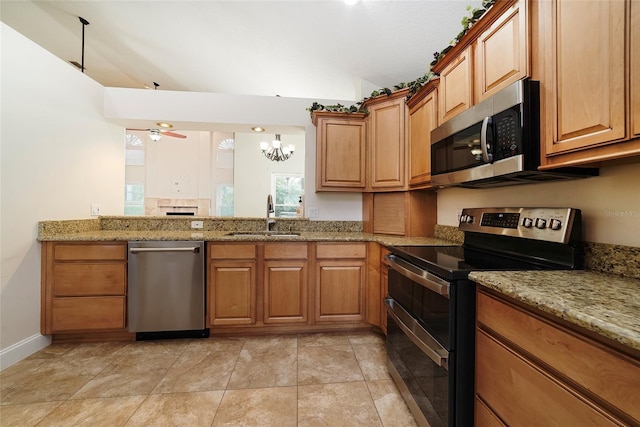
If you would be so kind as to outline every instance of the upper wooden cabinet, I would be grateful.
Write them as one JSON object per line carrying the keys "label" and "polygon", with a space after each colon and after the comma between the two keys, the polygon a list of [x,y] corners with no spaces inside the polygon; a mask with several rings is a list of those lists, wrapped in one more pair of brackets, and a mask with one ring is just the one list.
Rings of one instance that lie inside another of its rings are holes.
{"label": "upper wooden cabinet", "polygon": [[[633,74],[634,61],[637,68],[638,8],[636,1],[603,1],[581,2],[555,0],[532,3],[534,51],[534,57],[538,58],[533,67],[533,78],[541,81],[541,134],[545,156],[540,160],[544,168],[591,163],[633,155],[640,153],[640,141],[628,141],[631,137],[630,123],[638,114],[632,103],[637,103],[637,77]],[[628,55],[628,47],[632,54]]]}
{"label": "upper wooden cabinet", "polygon": [[445,68],[440,71],[439,103],[438,114],[440,124],[448,120],[466,110],[472,105],[472,73],[471,48],[467,47],[454,58]]}
{"label": "upper wooden cabinet", "polygon": [[403,189],[406,185],[406,174],[405,170],[406,156],[405,142],[406,118],[406,111],[405,100],[408,93],[408,88],[394,92],[389,96],[384,95],[368,100],[365,105],[369,112],[367,119],[368,127],[367,141],[368,149],[368,183],[367,188],[372,191],[391,190]]}
{"label": "upper wooden cabinet", "polygon": [[440,81],[436,79],[430,82],[419,91],[407,102],[408,112],[408,152],[409,184],[411,188],[421,188],[429,186],[431,178],[431,132],[437,125],[437,86]]}
{"label": "upper wooden cabinet", "polygon": [[485,99],[511,84],[529,75],[529,50],[528,0],[519,0],[514,3],[486,30],[479,36],[474,46],[474,54],[475,62],[474,79],[475,103],[479,102]]}
{"label": "upper wooden cabinet", "polygon": [[312,116],[312,120],[316,128],[316,191],[364,191],[366,184],[366,127],[364,119],[366,115],[361,113],[345,113],[319,112],[315,111]]}

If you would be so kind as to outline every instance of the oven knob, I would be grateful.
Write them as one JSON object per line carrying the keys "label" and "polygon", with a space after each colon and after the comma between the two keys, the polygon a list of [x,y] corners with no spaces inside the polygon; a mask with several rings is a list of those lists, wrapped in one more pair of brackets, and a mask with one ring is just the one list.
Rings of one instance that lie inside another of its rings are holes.
{"label": "oven knob", "polygon": [[551,219],[550,221],[550,225],[549,225],[552,230],[560,230],[562,226],[562,224],[560,220],[556,219]]}
{"label": "oven knob", "polygon": [[527,218],[525,217],[522,222],[522,226],[526,228],[531,228],[533,225],[533,221],[531,218]]}
{"label": "oven knob", "polygon": [[535,223],[535,227],[539,229],[542,229],[546,228],[546,220],[541,218],[536,218]]}
{"label": "oven knob", "polygon": [[470,224],[473,223],[474,219],[475,218],[471,215],[467,215],[465,221],[466,219],[466,223]]}
{"label": "oven knob", "polygon": [[467,216],[468,215],[464,214],[460,216],[460,223],[465,223],[467,218]]}

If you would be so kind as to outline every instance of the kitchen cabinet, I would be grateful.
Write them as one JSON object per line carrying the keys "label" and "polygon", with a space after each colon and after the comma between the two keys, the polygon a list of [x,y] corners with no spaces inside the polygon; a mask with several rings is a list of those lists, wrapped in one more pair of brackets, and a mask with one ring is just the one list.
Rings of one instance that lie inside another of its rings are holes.
{"label": "kitchen cabinet", "polygon": [[395,235],[410,237],[419,237],[433,236],[437,215],[437,197],[435,192],[428,190],[414,190],[416,191],[372,193],[363,196],[363,231],[371,233]]}
{"label": "kitchen cabinet", "polygon": [[380,274],[381,300],[379,301],[381,313],[381,322],[380,326],[385,336],[387,332],[387,320],[386,307],[384,303],[384,299],[388,294],[388,262],[386,257],[390,252],[387,248],[383,246],[380,251]]}
{"label": "kitchen cabinet", "polygon": [[127,242],[42,242],[41,307],[41,334],[57,334],[91,332],[119,332],[126,333],[125,324],[127,284]]}
{"label": "kitchen cabinet", "polygon": [[438,91],[438,123],[441,124],[471,107],[473,102],[472,93],[472,72],[471,47],[468,47],[462,51],[440,71],[440,83]]}
{"label": "kitchen cabinet", "polygon": [[637,1],[576,2],[556,0],[531,3],[535,9],[533,27],[534,57],[538,59],[533,68],[533,78],[541,81],[541,133],[544,155],[541,162],[543,169],[561,166],[586,164],[640,154],[640,141],[629,140],[637,129],[629,130],[627,125],[638,115],[633,103],[637,103],[637,72],[633,74],[634,60],[637,68]]}
{"label": "kitchen cabinet", "polygon": [[264,316],[263,323],[268,324],[295,323],[307,323],[308,319],[308,243],[267,243],[264,247],[264,303],[263,308]]}
{"label": "kitchen cabinet", "polygon": [[431,178],[431,131],[437,127],[437,86],[440,80],[436,79],[424,86],[411,98],[407,101],[408,113],[408,150],[409,186],[412,188],[423,188],[429,186]]}
{"label": "kitchen cabinet", "polygon": [[366,289],[366,243],[330,243],[318,242],[316,246],[315,297],[315,319],[316,323],[331,322],[366,321],[365,295]]}
{"label": "kitchen cabinet", "polygon": [[312,120],[316,128],[316,191],[350,191],[360,192],[365,190],[366,182],[366,124],[364,119],[366,115],[362,113],[344,113],[322,112],[315,111],[312,116]]}
{"label": "kitchen cabinet", "polygon": [[390,96],[383,95],[367,100],[364,105],[368,109],[369,114],[366,120],[368,124],[367,140],[368,150],[367,162],[369,179],[367,189],[371,191],[402,190],[406,185],[406,173],[405,169],[406,159],[405,138],[406,124],[406,111],[405,100],[409,89],[394,91]]}
{"label": "kitchen cabinet", "polygon": [[636,1],[630,1],[630,62],[631,107],[632,114],[631,125],[631,131],[632,137],[640,137],[640,4]]}
{"label": "kitchen cabinet", "polygon": [[477,301],[476,361],[476,426],[499,425],[498,419],[508,425],[638,425],[640,421],[640,361],[630,353],[626,353],[610,346],[576,327],[522,305],[506,297],[478,288]]}
{"label": "kitchen cabinet", "polygon": [[256,296],[257,286],[256,282],[257,258],[257,252],[256,245],[252,243],[208,243],[208,249],[209,259],[207,289],[209,322],[211,326],[252,325],[256,322]]}
{"label": "kitchen cabinet", "polygon": [[520,0],[514,2],[490,27],[480,34],[474,45],[474,56],[476,63],[474,74],[475,103],[482,101],[511,84],[529,75],[529,44],[528,11],[526,10],[529,0]]}

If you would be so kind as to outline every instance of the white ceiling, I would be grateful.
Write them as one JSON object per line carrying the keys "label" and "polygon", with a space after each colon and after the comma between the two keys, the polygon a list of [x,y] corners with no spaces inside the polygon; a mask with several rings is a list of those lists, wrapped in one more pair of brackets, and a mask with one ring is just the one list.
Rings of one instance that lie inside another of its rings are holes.
{"label": "white ceiling", "polygon": [[467,13],[466,6],[480,7],[481,0],[427,0],[417,1],[389,0],[383,1],[361,0],[351,6],[344,1],[266,1],[58,1],[0,0],[0,20],[64,60],[81,63],[82,17],[91,23],[85,27],[85,67],[88,75],[105,86],[135,88],[152,87],[155,80],[161,90],[169,90],[326,99],[359,100],[370,95],[372,90],[414,80],[427,72],[434,52],[444,49],[461,29],[460,21]]}

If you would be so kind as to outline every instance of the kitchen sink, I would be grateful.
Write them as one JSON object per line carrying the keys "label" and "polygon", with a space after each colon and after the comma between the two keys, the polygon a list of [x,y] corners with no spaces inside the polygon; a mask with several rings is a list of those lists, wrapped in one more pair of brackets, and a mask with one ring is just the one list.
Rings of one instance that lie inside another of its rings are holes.
{"label": "kitchen sink", "polygon": [[234,232],[230,232],[225,235],[230,236],[253,237],[299,237],[301,233],[289,232],[283,232],[261,231],[238,231]]}

